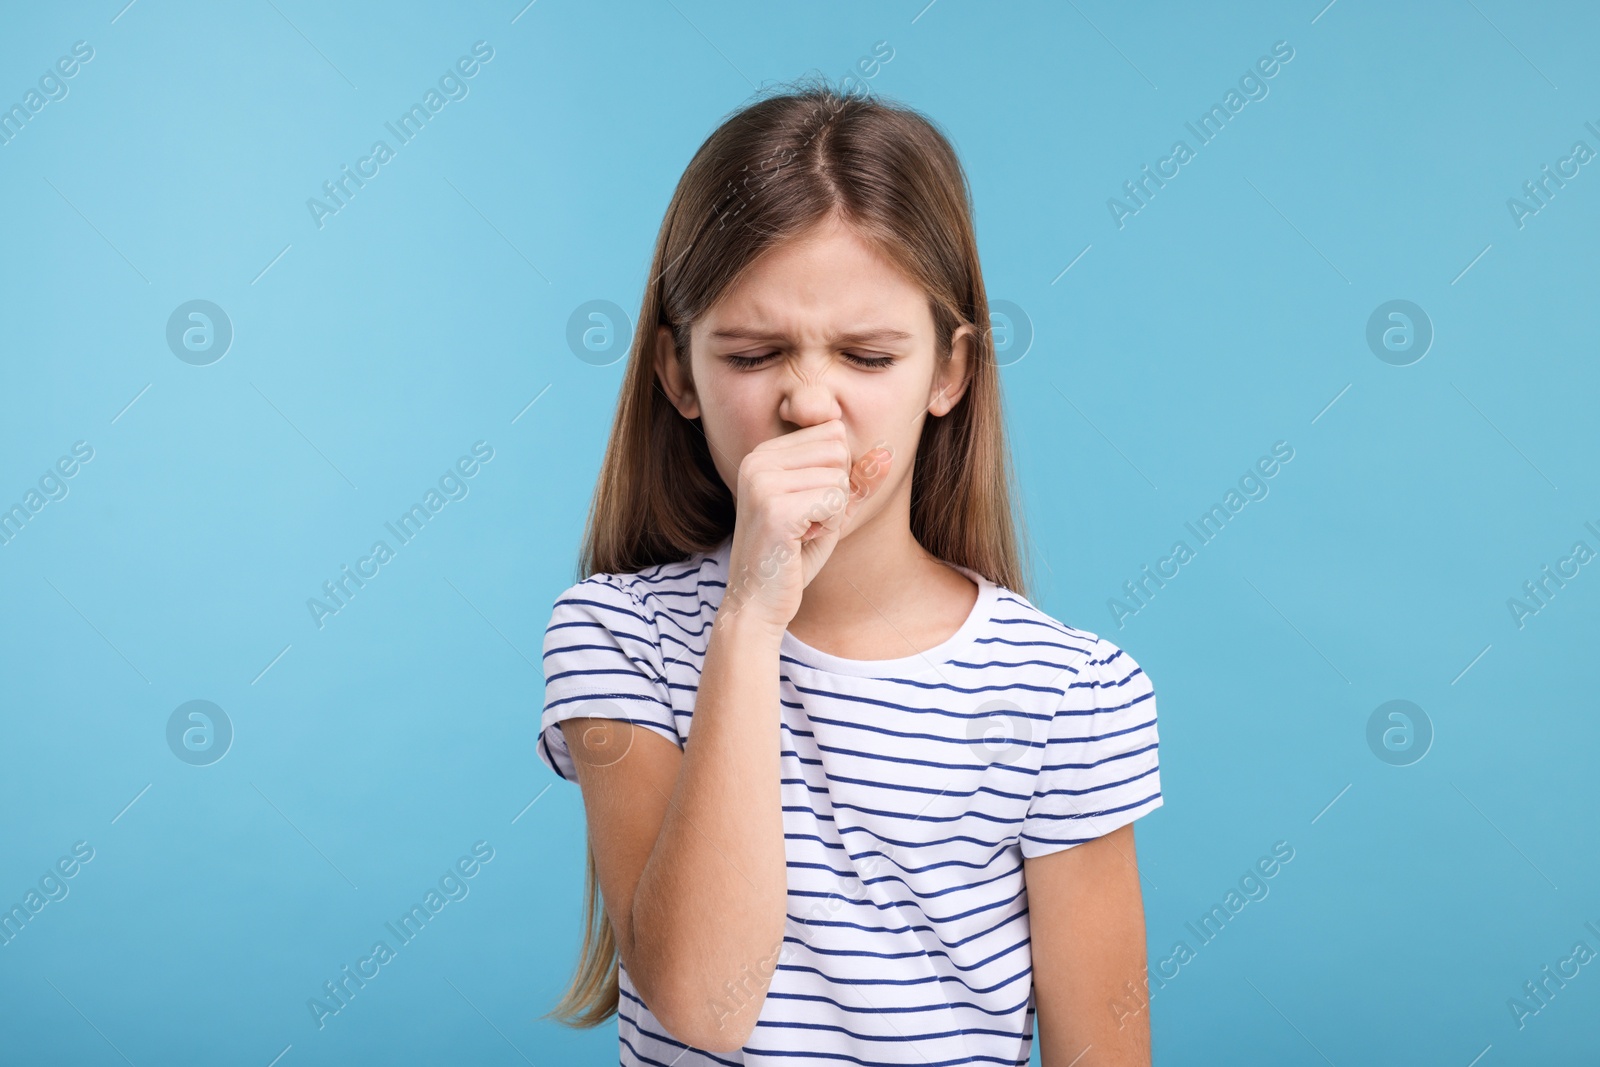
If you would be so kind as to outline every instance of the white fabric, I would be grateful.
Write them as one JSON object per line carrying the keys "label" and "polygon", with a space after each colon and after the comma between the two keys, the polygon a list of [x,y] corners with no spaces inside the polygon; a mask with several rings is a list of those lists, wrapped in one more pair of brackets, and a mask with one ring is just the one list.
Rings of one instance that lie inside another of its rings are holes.
{"label": "white fabric", "polygon": [[[754,1031],[741,1052],[718,1054],[691,1049],[667,1033],[621,970],[620,1061],[624,1065],[1027,1064],[1031,1048],[1034,1013],[1024,860],[1097,838],[1161,806],[1156,711],[1151,681],[1127,653],[1103,637],[1062,624],[1020,596],[962,567],[981,589],[970,616],[956,634],[934,649],[892,660],[860,661],[823,654],[785,633],[778,663],[782,739],[781,786],[789,887],[786,939]],[[626,719],[683,745],[691,731],[700,667],[726,581],[730,539],[713,551],[627,575],[596,574],[566,590],[555,603],[544,645],[546,687],[538,753],[563,779],[576,780],[559,721],[584,714]]]}

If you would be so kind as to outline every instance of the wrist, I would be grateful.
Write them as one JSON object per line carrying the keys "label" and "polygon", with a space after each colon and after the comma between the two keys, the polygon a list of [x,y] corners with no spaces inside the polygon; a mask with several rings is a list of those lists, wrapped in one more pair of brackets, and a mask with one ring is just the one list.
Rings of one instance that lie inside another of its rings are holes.
{"label": "wrist", "polygon": [[761,618],[745,605],[735,606],[725,604],[718,612],[713,622],[712,637],[723,642],[731,642],[744,646],[752,645],[775,650],[780,646],[786,627],[776,626],[768,620]]}

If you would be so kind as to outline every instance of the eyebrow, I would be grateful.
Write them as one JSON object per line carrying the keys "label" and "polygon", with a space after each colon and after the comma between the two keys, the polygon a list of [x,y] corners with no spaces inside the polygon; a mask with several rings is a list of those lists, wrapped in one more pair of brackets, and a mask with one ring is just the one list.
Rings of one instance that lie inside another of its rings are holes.
{"label": "eyebrow", "polygon": [[[865,343],[877,341],[906,341],[915,339],[913,334],[886,326],[834,335],[830,340],[834,343]],[[781,337],[778,332],[751,325],[737,325],[714,331],[709,335],[712,340],[738,339],[743,340],[769,340]]]}

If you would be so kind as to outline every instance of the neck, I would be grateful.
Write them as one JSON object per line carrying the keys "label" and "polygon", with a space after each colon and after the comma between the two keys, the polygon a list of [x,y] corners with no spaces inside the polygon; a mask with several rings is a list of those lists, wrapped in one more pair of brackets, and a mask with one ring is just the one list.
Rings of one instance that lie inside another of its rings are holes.
{"label": "neck", "polygon": [[909,518],[909,494],[907,490],[838,542],[827,560],[805,590],[793,623],[797,628],[817,629],[879,624],[885,616],[896,617],[894,607],[929,578],[930,572],[946,565],[932,557],[911,534]]}

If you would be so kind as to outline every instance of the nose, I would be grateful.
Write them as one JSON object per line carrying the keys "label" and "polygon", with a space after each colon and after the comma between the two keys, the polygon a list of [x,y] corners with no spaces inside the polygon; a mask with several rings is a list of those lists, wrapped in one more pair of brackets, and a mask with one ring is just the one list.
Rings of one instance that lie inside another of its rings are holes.
{"label": "nose", "polygon": [[784,377],[779,407],[779,417],[795,428],[802,428],[840,418],[842,413],[825,361],[802,364],[791,362]]}

